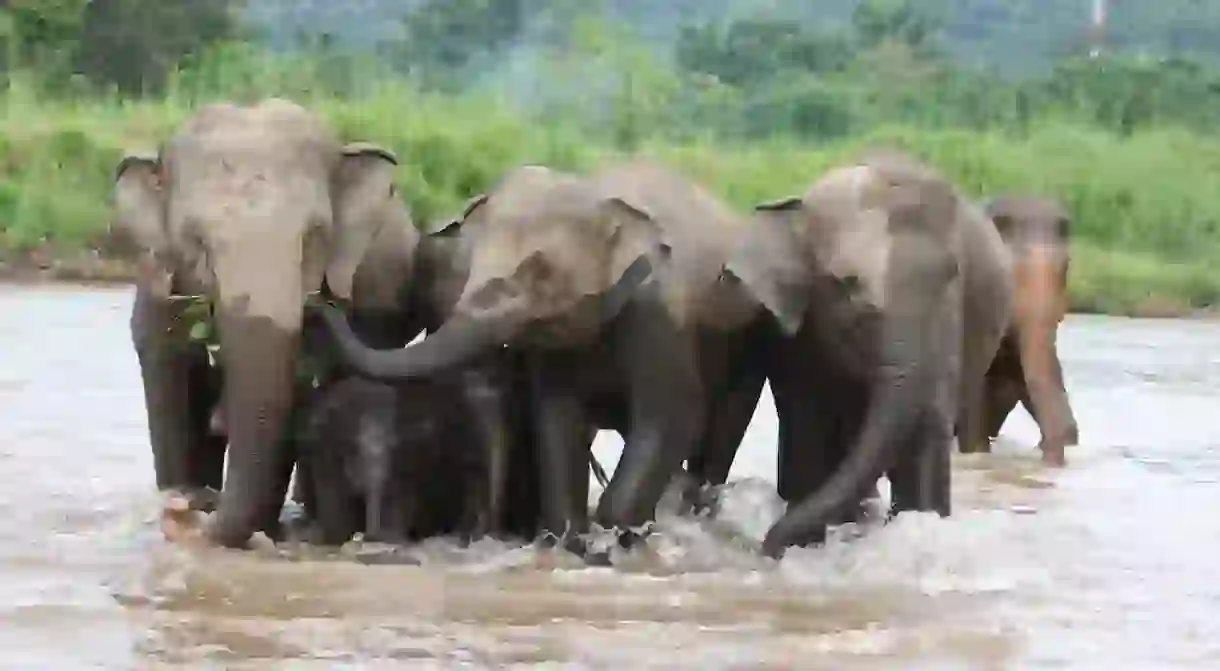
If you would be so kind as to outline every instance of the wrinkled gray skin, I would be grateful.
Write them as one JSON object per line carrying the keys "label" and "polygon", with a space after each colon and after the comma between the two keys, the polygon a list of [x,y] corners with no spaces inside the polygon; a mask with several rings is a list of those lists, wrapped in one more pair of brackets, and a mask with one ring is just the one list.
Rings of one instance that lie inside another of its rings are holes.
{"label": "wrinkled gray skin", "polygon": [[[984,206],[1013,257],[1015,293],[1011,323],[986,376],[986,433],[991,438],[997,436],[1006,418],[1019,400],[1038,423],[1042,436],[1039,446],[1045,463],[1057,466],[1065,465],[1065,447],[1078,443],[1078,427],[1068,399],[1056,345],[1057,333],[1068,307],[1067,276],[1070,259],[1070,216],[1059,203],[1047,199],[1020,195],[1007,195],[992,200]],[[983,443],[979,447],[989,449],[991,443]]]}
{"label": "wrinkled gray skin", "polygon": [[639,160],[607,167],[587,179],[532,165],[509,172],[494,189],[470,202],[463,220],[471,251],[471,273],[449,320],[435,334],[400,351],[376,351],[359,342],[335,310],[322,310],[346,360],[359,374],[386,381],[428,376],[505,345],[524,356],[537,441],[545,529],[559,536],[587,529],[587,452],[594,428],[618,429],[626,438],[622,458],[597,508],[596,521],[605,528],[629,529],[650,521],[664,489],[703,434],[711,392],[727,381],[734,354],[745,350],[743,328],[757,316],[758,306],[742,290],[718,281],[719,272],[750,226],[703,189],[666,168]]}
{"label": "wrinkled gray skin", "polygon": [[910,158],[894,152],[878,152],[853,165],[830,170],[804,195],[757,206],[756,237],[726,266],[725,281],[744,285],[768,308],[781,335],[769,352],[766,370],[775,396],[780,425],[779,488],[790,509],[767,533],[762,550],[778,557],[786,547],[822,539],[827,524],[846,520],[882,474],[889,474],[893,495],[892,513],[915,509],[949,515],[949,456],[956,425],[963,443],[986,441],[980,405],[983,378],[1006,327],[1012,299],[1011,263],[998,234],[982,212],[961,198],[946,180]]}
{"label": "wrinkled gray skin", "polygon": [[348,376],[318,389],[305,410],[301,428],[301,460],[309,465],[316,500],[315,543],[340,546],[359,531],[370,541],[398,543],[458,531],[467,539],[484,535],[490,522],[485,455],[463,409],[460,390],[449,384],[415,380],[393,386]]}
{"label": "wrinkled gray skin", "polygon": [[[294,369],[298,358],[304,298],[326,284],[332,294],[351,303],[366,338],[391,346],[405,341],[395,337],[399,288],[406,282],[418,235],[392,184],[397,161],[388,151],[366,144],[342,145],[318,118],[293,103],[274,98],[246,108],[223,103],[204,106],[154,155],[128,154],[116,169],[114,234],[138,255],[139,274],[131,327],[143,379],[158,489],[190,492],[221,485],[225,443],[231,448],[218,508],[204,531],[207,540],[229,547],[241,547],[259,528],[278,538],[277,520],[292,469],[295,451],[285,430],[294,398]],[[212,298],[221,347],[217,370],[208,369],[204,347],[189,340],[179,311],[187,302],[173,302],[171,295],[202,295]],[[209,415],[222,397],[227,440],[208,431]],[[165,531],[172,537],[186,530]]]}
{"label": "wrinkled gray skin", "polygon": [[[504,349],[473,358],[465,364],[447,372],[443,377],[461,388],[461,396],[454,401],[463,403],[486,460],[489,530],[532,539],[537,531],[539,498],[532,436],[520,357]],[[412,339],[421,332],[435,333],[451,315],[469,276],[471,257],[461,218],[433,225],[421,239],[416,252],[411,282],[405,293],[403,311],[409,325],[406,331]],[[376,345],[362,335],[362,342]]]}

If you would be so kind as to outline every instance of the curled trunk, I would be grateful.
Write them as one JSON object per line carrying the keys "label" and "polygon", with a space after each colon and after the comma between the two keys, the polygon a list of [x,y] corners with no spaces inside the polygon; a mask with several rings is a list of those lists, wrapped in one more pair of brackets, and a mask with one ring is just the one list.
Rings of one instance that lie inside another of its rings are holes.
{"label": "curled trunk", "polygon": [[335,340],[340,358],[357,374],[373,380],[392,381],[426,377],[462,364],[500,344],[496,328],[473,319],[458,317],[450,320],[434,333],[407,347],[388,350],[373,349],[364,344],[354,331],[341,311],[326,305],[321,310],[321,316]]}
{"label": "curled trunk", "polygon": [[877,481],[893,461],[895,449],[903,443],[911,428],[918,420],[924,406],[926,389],[922,382],[922,355],[919,343],[904,339],[920,331],[891,322],[869,407],[860,434],[843,462],[826,483],[803,501],[788,510],[769,530],[763,544],[763,553],[776,558],[787,547],[801,542],[836,519],[841,518],[869,483]]}

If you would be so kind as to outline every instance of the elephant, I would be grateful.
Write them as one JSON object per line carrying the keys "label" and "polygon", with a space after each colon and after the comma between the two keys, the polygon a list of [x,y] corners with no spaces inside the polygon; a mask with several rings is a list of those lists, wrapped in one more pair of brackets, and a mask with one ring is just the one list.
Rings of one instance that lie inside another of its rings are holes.
{"label": "elephant", "polygon": [[[1067,394],[1056,346],[1057,331],[1067,312],[1067,276],[1070,260],[1070,235],[1071,217],[1061,205],[1053,200],[1023,195],[1003,195],[983,205],[1013,258],[1015,296],[1010,326],[986,375],[986,432],[989,438],[995,439],[1008,415],[1019,400],[1036,420],[1042,436],[1039,446],[1044,463],[1056,466],[1066,465],[1065,447],[1078,443],[1078,428]],[[978,445],[987,450],[990,444],[985,442]]]}
{"label": "elephant", "polygon": [[721,281],[743,287],[765,307],[773,336],[762,363],[775,398],[779,423],[779,489],[790,508],[766,533],[762,552],[776,558],[788,547],[821,539],[828,523],[845,522],[881,475],[888,474],[892,487],[891,516],[910,509],[950,515],[949,456],[954,435],[970,446],[986,439],[981,414],[983,378],[1007,326],[1013,295],[1011,263],[999,235],[983,213],[932,168],[897,150],[875,150],[823,174],[805,194],[757,204],[755,234],[725,266]]}
{"label": "elephant", "polygon": [[[460,386],[461,395],[453,401],[465,405],[487,457],[491,531],[528,538],[537,534],[541,503],[537,483],[537,468],[533,453],[533,434],[521,357],[507,349],[478,357],[446,375]],[[470,271],[469,243],[463,233],[463,218],[434,221],[420,238],[416,248],[409,288],[404,291],[402,309],[408,324],[406,331],[414,339],[420,332],[433,335],[448,318],[461,295]]]}
{"label": "elephant", "polygon": [[[198,109],[156,153],[130,152],[120,160],[115,170],[113,239],[134,261],[137,276],[131,330],[143,382],[157,489],[192,493],[202,488],[222,489],[216,511],[202,531],[206,542],[241,548],[258,529],[279,537],[278,518],[295,459],[288,418],[296,397],[310,385],[297,381],[304,300],[319,290],[350,302],[363,337],[389,347],[407,343],[400,329],[399,291],[409,276],[419,235],[393,183],[398,160],[389,150],[363,142],[342,144],[321,119],[292,101],[271,98],[246,106],[215,102]],[[221,342],[214,367],[205,348],[190,338],[183,314],[191,296],[207,297]],[[217,404],[223,403],[223,431],[209,430],[209,421]],[[166,535],[181,536],[186,530],[170,524]]]}
{"label": "elephant", "polygon": [[315,543],[339,546],[361,531],[367,540],[399,543],[457,531],[467,540],[484,535],[490,521],[486,455],[452,384],[419,379],[393,385],[344,376],[318,389],[308,403],[300,423],[300,459],[308,463],[317,507]]}
{"label": "elephant", "polygon": [[[491,190],[470,200],[462,218],[469,232],[470,274],[448,320],[439,330],[407,348],[389,351],[362,343],[335,308],[320,307],[343,358],[355,373],[384,382],[430,376],[487,351],[507,347],[523,357],[535,433],[542,498],[543,529],[561,538],[566,548],[583,554],[578,537],[588,526],[586,454],[594,427],[619,431],[626,438],[622,457],[594,512],[598,525],[622,532],[637,529],[653,519],[657,502],[705,430],[705,418],[716,413],[709,405],[727,379],[738,356],[748,349],[747,335],[761,308],[748,294],[719,281],[721,269],[751,224],[697,184],[662,164],[639,158],[602,166],[592,174],[578,175],[540,166],[522,166],[507,173]],[[620,543],[629,546],[634,534],[622,533]]]}

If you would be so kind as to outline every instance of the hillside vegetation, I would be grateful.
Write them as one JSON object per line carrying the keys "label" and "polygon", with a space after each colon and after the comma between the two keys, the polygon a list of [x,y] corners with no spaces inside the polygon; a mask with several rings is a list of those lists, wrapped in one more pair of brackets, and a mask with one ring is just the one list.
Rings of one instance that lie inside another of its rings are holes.
{"label": "hillside vegetation", "polygon": [[1049,0],[831,1],[799,4],[755,0],[680,0],[654,15],[643,0],[417,0],[397,3],[363,0],[369,22],[349,17],[333,3],[277,1],[243,7],[205,0],[11,0],[0,5],[5,114],[0,120],[0,258],[11,270],[51,263],[63,275],[97,276],[127,271],[102,264],[112,169],[125,147],[153,147],[203,101],[281,95],[315,107],[347,136],[386,143],[400,153],[402,189],[421,222],[446,216],[511,166],[530,161],[577,169],[612,155],[639,151],[672,161],[740,207],[802,190],[825,168],[868,145],[902,145],[942,169],[972,198],[1021,190],[1061,198],[1076,217],[1071,289],[1074,309],[1125,314],[1174,314],[1215,305],[1220,295],[1220,75],[1209,64],[1214,55],[1201,2],[1151,3],[1112,2],[1112,47],[1099,59],[1080,55],[1087,2],[1071,11]]}

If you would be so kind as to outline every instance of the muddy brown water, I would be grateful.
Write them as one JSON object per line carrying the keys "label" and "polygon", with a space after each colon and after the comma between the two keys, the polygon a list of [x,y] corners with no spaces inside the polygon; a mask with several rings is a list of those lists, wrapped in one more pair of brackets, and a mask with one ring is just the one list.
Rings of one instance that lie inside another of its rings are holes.
{"label": "muddy brown water", "polygon": [[[1033,450],[1037,428],[1021,410],[1010,419],[994,454],[955,459],[953,518],[910,515],[856,537],[840,534],[825,548],[794,550],[779,564],[758,559],[747,548],[779,513],[773,488],[775,413],[766,395],[735,468],[721,518],[712,524],[664,514],[649,550],[613,569],[588,569],[545,553],[484,541],[463,550],[441,539],[416,550],[422,566],[367,566],[345,559],[260,550],[244,553],[171,547],[160,538],[138,371],[126,330],[131,291],[54,287],[0,287],[0,592],[0,667],[19,669],[241,668],[888,669],[1217,669],[1220,658],[1220,324],[1071,316],[1062,331],[1062,354],[1084,444],[1070,452],[1071,467],[1056,473],[1040,468]],[[614,465],[621,440],[603,432],[594,449],[609,469]]]}

